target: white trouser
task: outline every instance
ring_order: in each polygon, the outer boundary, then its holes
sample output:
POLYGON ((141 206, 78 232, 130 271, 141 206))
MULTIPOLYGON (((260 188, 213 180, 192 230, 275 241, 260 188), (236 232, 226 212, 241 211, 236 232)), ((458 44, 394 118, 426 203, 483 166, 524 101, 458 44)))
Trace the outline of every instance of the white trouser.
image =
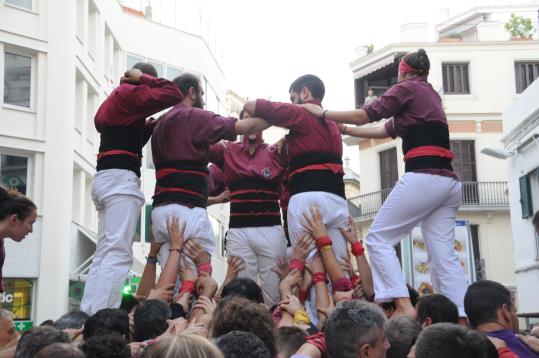
POLYGON ((276 266, 276 258, 281 257, 286 258, 286 237, 283 229, 281 225, 274 225, 276 226, 239 228, 230 228, 226 237, 227 254, 233 256, 237 256, 243 259, 245 263, 245 269, 238 273, 238 277, 243 277, 252 279, 259 284, 262 289, 265 304, 271 307, 279 302, 279 276, 271 270, 276 266))
POLYGON ((348 258, 348 251, 346 239, 344 238, 339 229, 349 227, 349 212, 346 200, 334 194, 325 192, 304 192, 292 196, 289 202, 287 216, 289 235, 293 247, 297 240, 306 234, 305 226, 304 212, 310 216, 310 207, 317 207, 321 214, 329 235, 333 242, 333 249, 337 258, 342 259, 348 258))
MULTIPOLYGON (((303 214, 306 213, 310 215, 310 207, 316 206, 319 210, 322 216, 324 224, 326 225, 328 234, 332 240, 333 250, 338 260, 347 259, 349 255, 348 251, 347 242, 339 230, 341 228, 347 228, 349 225, 349 213, 347 201, 339 196, 331 193, 323 192, 304 192, 292 196, 288 204, 287 217, 289 234, 293 247, 297 240, 307 233, 304 227, 305 221, 303 214)), ((309 301, 305 304, 311 320, 315 324, 318 322, 316 310, 316 297, 314 288, 312 288, 309 301)), ((316 249, 309 256, 313 256, 316 249)))
POLYGON ((121 303, 121 291, 133 262, 133 256, 132 247, 141 208, 145 201, 144 196, 140 189, 140 180, 135 173, 129 170, 117 169, 110 169, 97 172, 94 178, 91 195, 98 213, 98 229, 96 249, 86 282, 83 298, 81 304, 81 310, 91 315, 104 308, 118 308, 121 303))
POLYGON ((448 177, 430 174, 409 172, 404 174, 388 196, 370 228, 366 240, 373 276, 376 302, 386 302, 396 298, 409 296, 401 268, 394 247, 419 223, 425 241, 433 286, 437 292, 446 296, 457 305, 460 316, 465 316, 463 301, 467 286, 463 270, 454 247, 454 234, 455 220, 462 196, 460 182, 448 177))
POLYGON ((206 209, 197 207, 191 208, 178 204, 170 204, 156 207, 152 211, 152 220, 154 240, 158 243, 164 243, 160 250, 159 263, 163 268, 169 255, 170 243, 167 226, 167 218, 177 216, 179 219, 180 228, 186 225, 184 234, 185 240, 192 239, 196 240, 211 257, 215 250, 215 239, 213 229, 207 213, 206 209))

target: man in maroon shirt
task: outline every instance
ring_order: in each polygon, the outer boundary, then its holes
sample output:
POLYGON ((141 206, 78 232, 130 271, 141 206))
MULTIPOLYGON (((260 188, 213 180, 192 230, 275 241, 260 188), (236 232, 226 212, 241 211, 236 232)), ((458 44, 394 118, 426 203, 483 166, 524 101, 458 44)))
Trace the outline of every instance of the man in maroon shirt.
POLYGON ((157 72, 151 65, 144 63, 137 63, 132 69, 128 70, 120 81, 120 86, 115 89, 98 109, 95 118, 95 126, 101 137, 97 166, 92 188, 92 198, 98 212, 98 241, 87 280, 80 309, 92 315, 102 308, 118 308, 121 302, 121 290, 133 262, 132 243, 140 213, 140 209, 145 200, 140 188, 140 169, 143 146, 149 138, 156 123, 156 120, 147 120, 148 117, 178 103, 183 96, 174 82, 157 78, 157 72))
POLYGON ((276 257, 286 257, 286 238, 281 221, 281 214, 279 205, 280 185, 286 166, 286 158, 278 152, 278 146, 265 144, 261 133, 243 137, 243 143, 231 142, 223 142, 211 146, 210 155, 210 160, 222 169, 226 186, 231 189, 231 199, 229 228, 226 238, 226 247, 229 255, 240 257, 245 263, 245 269, 238 273, 238 277, 246 277, 259 282, 263 292, 264 303, 271 307, 279 302, 279 277, 273 270, 276 266, 276 257))
MULTIPOLYGON (((262 99, 247 102, 243 108, 251 115, 263 118, 272 125, 288 128, 290 130, 286 140, 290 160, 289 173, 289 183, 291 195, 287 211, 288 231, 293 245, 306 232, 303 215, 313 206, 318 207, 321 212, 333 243, 333 249, 337 257, 341 259, 348 257, 348 251, 345 239, 338 229, 349 227, 348 219, 349 215, 344 192, 342 157, 342 140, 339 126, 334 122, 319 119, 295 104, 312 103, 320 105, 325 93, 324 83, 317 77, 313 75, 304 75, 295 80, 292 84, 289 91, 291 104, 272 102, 262 99)), ((315 313, 311 318, 315 318, 315 313)))
POLYGON ((238 121, 234 118, 227 118, 202 109, 204 105, 204 93, 198 77, 187 73, 176 78, 174 82, 185 96, 182 101, 171 110, 167 114, 157 125, 152 136, 152 150, 156 171, 156 184, 152 211, 153 233, 156 242, 165 243, 160 250, 160 262, 163 266, 169 254, 169 241, 166 221, 168 216, 178 216, 182 222, 181 226, 186 224, 185 239, 194 238, 210 255, 214 253, 215 245, 214 234, 206 210, 208 195, 208 166, 210 146, 224 139, 235 140, 237 134, 249 134, 261 131, 270 126, 261 118, 253 118, 249 121, 238 121))

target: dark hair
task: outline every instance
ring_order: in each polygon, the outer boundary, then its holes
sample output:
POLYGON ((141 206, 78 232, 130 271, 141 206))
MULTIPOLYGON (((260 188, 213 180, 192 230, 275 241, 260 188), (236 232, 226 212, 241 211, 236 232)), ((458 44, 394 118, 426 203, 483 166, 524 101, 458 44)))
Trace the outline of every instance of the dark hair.
POLYGON ((96 335, 85 341, 81 348, 86 355, 87 358, 131 358, 131 351, 125 338, 118 334, 115 333, 111 334, 96 335))
POLYGON ((252 333, 241 331, 232 331, 222 336, 216 340, 216 344, 226 358, 271 358, 268 350, 262 341, 257 336, 252 333))
POLYGON ((359 356, 359 350, 361 346, 368 344, 372 347, 376 346, 378 338, 384 331, 386 319, 381 309, 375 304, 363 301, 356 300, 340 302, 329 317, 325 325, 325 332, 327 351, 329 357, 350 358, 359 356))
POLYGON ((510 309, 512 306, 511 294, 509 290, 499 283, 487 280, 483 280, 474 283, 468 287, 464 300, 464 305, 466 314, 471 325, 474 328, 482 324, 497 321, 497 310, 500 309, 505 303, 510 309))
POLYGON ((532 224, 536 227, 538 227, 539 225, 539 211, 537 211, 533 217, 532 222, 532 224))
POLYGON ((82 332, 85 339, 88 339, 98 334, 117 333, 123 336, 127 339, 130 337, 129 322, 128 314, 124 311, 119 309, 112 309, 108 308, 100 310, 96 313, 88 318, 85 324, 82 332))
POLYGON ((175 78, 173 81, 180 90, 185 96, 188 94, 190 88, 193 87, 198 95, 200 92, 200 80, 196 75, 189 73, 185 73, 175 78))
POLYGON ((421 297, 418 302, 416 307, 417 313, 417 318, 420 323, 423 323, 427 318, 431 318, 432 324, 445 322, 450 323, 459 323, 459 315, 457 306, 448 298, 446 296, 439 294, 432 294, 421 297))
POLYGON ((3 220, 7 217, 11 215, 16 214, 19 220, 23 220, 27 218, 32 212, 37 209, 36 205, 29 199, 15 190, 6 190, 0 186, 0 220, 3 220))
POLYGON ((70 341, 67 333, 50 326, 44 326, 42 327, 35 327, 23 333, 17 345, 14 357, 17 358, 32 358, 43 348, 54 343, 69 343, 70 341))
POLYGON ((171 307, 164 302, 159 300, 152 299, 142 302, 136 309, 134 315, 134 341, 141 342, 150 339, 156 338, 167 330, 168 326, 167 320, 171 318, 171 307))
POLYGON ((254 280, 247 278, 236 278, 224 286, 222 292, 222 298, 229 296, 237 296, 245 298, 253 302, 259 303, 263 303, 263 297, 261 288, 257 284, 254 280))
POLYGON ((422 76, 428 74, 430 69, 430 62, 426 52, 424 49, 419 49, 418 51, 409 53, 404 56, 404 61, 414 69, 418 75, 422 76))
POLYGON ((240 120, 243 119, 244 116, 246 112, 245 113, 245 109, 242 109, 239 114, 239 118, 240 120))
POLYGON ((74 310, 74 311, 67 313, 63 315, 51 325, 56 328, 61 330, 68 329, 80 329, 83 327, 90 316, 86 313, 82 311, 78 310, 74 310))
POLYGON ((428 327, 421 333, 417 340, 415 358, 452 358, 456 357, 463 358, 489 358, 489 351, 484 334, 453 323, 439 323, 428 327))
POLYGON ((42 323, 38 325, 40 326, 54 326, 54 321, 50 319, 48 320, 46 320, 42 322, 42 323))
POLYGON ((158 77, 158 74, 154 66, 148 63, 144 62, 137 62, 132 68, 134 69, 138 69, 145 74, 147 74, 154 77, 158 77))
POLYGON ((254 334, 263 341, 270 354, 271 358, 276 356, 275 337, 275 326, 271 315, 264 305, 253 302, 241 297, 231 296, 222 299, 214 313, 211 330, 211 334, 215 339, 233 331, 246 331, 254 334))
POLYGON ((122 300, 119 308, 125 311, 129 314, 132 310, 135 307, 139 305, 139 301, 138 300, 134 295, 128 294, 122 296, 122 300))
POLYGON ((300 77, 295 80, 291 85, 288 92, 292 91, 298 93, 305 87, 311 92, 312 97, 319 100, 323 100, 325 93, 325 87, 323 82, 320 78, 316 76, 311 74, 307 74, 300 77))
POLYGON ((389 319, 386 330, 386 336, 391 345, 387 353, 387 358, 406 358, 410 350, 421 332, 422 328, 419 322, 408 317, 398 317, 398 318, 389 319))
POLYGON ((43 348, 38 352, 35 358, 55 358, 59 357, 66 358, 85 358, 85 355, 76 345, 68 343, 54 343, 43 348))
POLYGON ((285 327, 287 326, 278 328, 276 344, 279 355, 280 358, 288 358, 296 353, 299 349, 306 341, 307 335, 304 331, 297 327, 285 327))

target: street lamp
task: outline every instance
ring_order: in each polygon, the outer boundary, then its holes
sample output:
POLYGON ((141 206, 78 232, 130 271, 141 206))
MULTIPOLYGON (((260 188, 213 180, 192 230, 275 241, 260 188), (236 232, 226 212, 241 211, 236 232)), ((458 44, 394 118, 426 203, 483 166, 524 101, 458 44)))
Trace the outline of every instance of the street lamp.
POLYGON ((510 152, 504 149, 499 148, 487 147, 486 147, 481 150, 481 153, 489 156, 504 160, 510 158, 514 156, 514 152, 510 152))

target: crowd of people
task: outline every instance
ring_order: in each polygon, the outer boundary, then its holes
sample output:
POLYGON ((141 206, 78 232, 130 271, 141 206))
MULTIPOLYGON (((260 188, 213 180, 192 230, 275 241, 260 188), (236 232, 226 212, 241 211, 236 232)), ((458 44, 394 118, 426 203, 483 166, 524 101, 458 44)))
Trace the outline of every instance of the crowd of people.
MULTIPOLYGON (((514 298, 504 285, 483 279, 468 286, 454 247, 455 219, 461 198, 461 185, 451 166, 448 125, 440 98, 427 80, 431 63, 423 49, 404 55, 399 66, 398 83, 359 110, 341 112, 322 109, 325 87, 316 75, 302 75, 289 86, 290 104, 263 100, 247 101, 239 119, 223 117, 204 110, 204 93, 198 77, 186 73, 171 81, 160 79, 151 64, 139 63, 126 72, 119 85, 99 108, 94 121, 101 138, 92 195, 98 214, 98 240, 80 308, 18 335, 10 312, 0 309, 0 357, 227 357, 309 358, 328 357, 464 357, 539 357, 539 331, 520 334, 514 298), (342 159, 342 134, 368 138, 402 137, 406 169, 373 222, 365 241, 369 258, 349 213, 344 190, 342 159), (121 290, 133 261, 132 242, 144 197, 140 189, 140 167, 143 147, 150 138, 156 173, 149 255, 135 295, 122 295, 121 290), (404 279, 394 247, 415 225, 420 225, 428 252, 432 281, 436 294, 421 296, 404 279), (213 279, 211 260, 216 244, 206 210, 207 206, 230 201, 230 219, 226 242, 228 265, 224 280, 220 285, 213 279), (273 125, 289 129, 288 135, 273 146, 264 143, 262 132, 273 125), (170 107, 168 111, 157 118, 147 118, 170 107), (363 125, 391 117, 380 125, 363 125)), ((0 268, 4 258, 3 238, 22 240, 31 230, 37 211, 35 204, 16 192, 0 189, 0 268)), ((539 213, 532 221, 539 231, 539 213)))

